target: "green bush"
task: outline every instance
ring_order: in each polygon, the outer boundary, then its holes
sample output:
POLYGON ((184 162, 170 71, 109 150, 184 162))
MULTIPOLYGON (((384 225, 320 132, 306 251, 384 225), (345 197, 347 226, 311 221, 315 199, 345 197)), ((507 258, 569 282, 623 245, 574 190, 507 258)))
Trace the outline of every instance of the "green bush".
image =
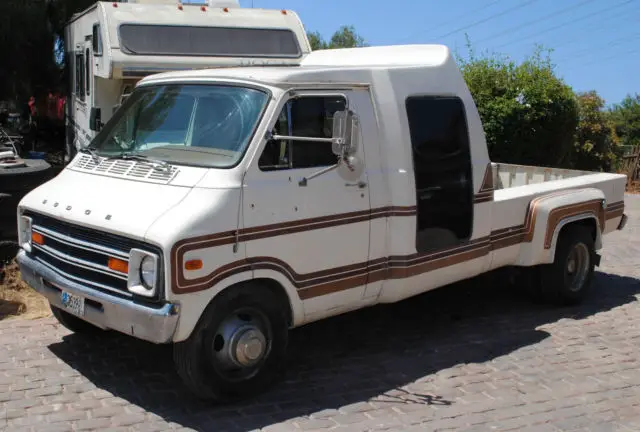
POLYGON ((472 53, 470 60, 459 59, 461 70, 477 106, 482 120, 491 159, 497 162, 560 167, 571 167, 575 135, 578 124, 578 103, 572 89, 554 74, 552 65, 548 58, 542 58, 540 49, 520 64, 498 55, 475 58, 472 53))

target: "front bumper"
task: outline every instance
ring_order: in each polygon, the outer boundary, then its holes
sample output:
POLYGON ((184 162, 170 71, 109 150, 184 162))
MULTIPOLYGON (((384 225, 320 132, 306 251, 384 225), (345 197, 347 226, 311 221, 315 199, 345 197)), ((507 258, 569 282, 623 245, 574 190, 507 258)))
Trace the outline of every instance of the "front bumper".
POLYGON ((18 254, 16 259, 19 265, 23 281, 47 298, 51 305, 63 309, 61 301, 61 289, 68 292, 85 298, 85 313, 81 318, 100 328, 115 330, 140 339, 155 343, 166 343, 171 341, 178 323, 178 306, 168 303, 156 308, 140 304, 91 289, 63 277, 27 255, 22 249, 18 254))

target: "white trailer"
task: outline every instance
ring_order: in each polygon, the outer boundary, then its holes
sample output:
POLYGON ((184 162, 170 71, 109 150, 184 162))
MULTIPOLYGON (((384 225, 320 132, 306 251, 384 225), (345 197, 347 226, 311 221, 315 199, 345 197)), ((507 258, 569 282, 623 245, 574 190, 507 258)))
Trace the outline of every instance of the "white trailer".
POLYGON ((305 30, 297 14, 293 11, 241 8, 237 0, 209 0, 207 4, 182 4, 175 0, 121 0, 108 2, 100 1, 84 11, 73 16, 65 28, 66 52, 69 63, 69 91, 66 110, 66 150, 65 161, 70 161, 80 149, 86 148, 91 140, 131 91, 141 78, 159 72, 205 68, 256 65, 296 65, 311 51, 305 30))

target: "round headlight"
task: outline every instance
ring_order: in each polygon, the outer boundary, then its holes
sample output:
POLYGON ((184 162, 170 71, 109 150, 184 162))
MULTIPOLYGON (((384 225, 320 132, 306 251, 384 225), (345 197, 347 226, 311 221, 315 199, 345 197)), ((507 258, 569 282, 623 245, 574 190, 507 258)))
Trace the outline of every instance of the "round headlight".
POLYGON ((140 274, 141 280, 144 286, 149 289, 152 289, 155 283, 156 277, 156 270, 154 260, 152 257, 146 256, 142 261, 140 267, 140 274))

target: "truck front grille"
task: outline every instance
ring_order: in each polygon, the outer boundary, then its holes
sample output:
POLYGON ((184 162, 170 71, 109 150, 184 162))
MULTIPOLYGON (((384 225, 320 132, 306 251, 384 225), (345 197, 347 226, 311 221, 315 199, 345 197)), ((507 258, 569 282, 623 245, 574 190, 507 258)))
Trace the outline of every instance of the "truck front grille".
MULTIPOLYGON (((127 289, 127 275, 110 269, 108 265, 109 258, 114 258, 128 262, 131 248, 144 249, 162 256, 161 252, 158 248, 139 241, 120 236, 75 225, 47 216, 32 212, 25 212, 25 216, 32 217, 32 231, 41 234, 44 238, 43 245, 32 243, 32 255, 39 262, 66 278, 90 288, 121 297, 128 298, 134 297, 127 289)), ((162 291, 158 290, 158 297, 162 291)), ((158 298, 146 300, 157 300, 158 298)))

